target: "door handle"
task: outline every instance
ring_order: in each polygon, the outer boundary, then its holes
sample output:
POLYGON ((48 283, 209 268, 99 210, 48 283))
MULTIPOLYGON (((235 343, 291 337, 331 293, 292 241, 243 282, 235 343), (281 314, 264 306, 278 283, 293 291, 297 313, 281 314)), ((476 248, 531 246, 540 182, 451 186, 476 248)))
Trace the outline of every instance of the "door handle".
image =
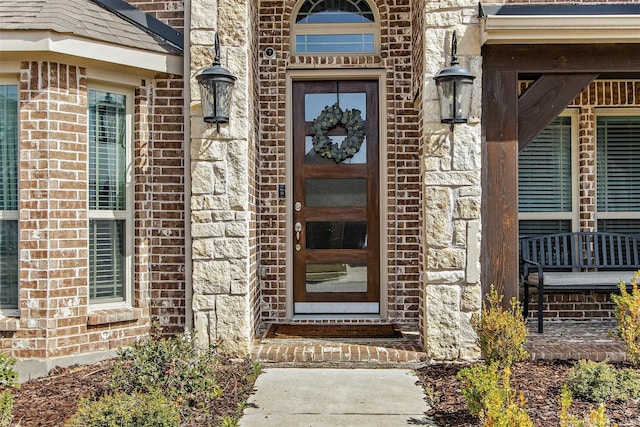
POLYGON ((300 235, 302 230, 302 226, 301 222, 296 222, 294 226, 294 229, 296 233, 296 241, 299 242, 300 240, 300 235))

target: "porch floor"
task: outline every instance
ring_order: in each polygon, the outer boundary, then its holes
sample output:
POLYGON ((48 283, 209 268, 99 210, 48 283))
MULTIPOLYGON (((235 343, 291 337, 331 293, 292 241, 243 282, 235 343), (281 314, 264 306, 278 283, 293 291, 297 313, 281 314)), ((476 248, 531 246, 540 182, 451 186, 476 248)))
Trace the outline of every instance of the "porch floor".
MULTIPOLYGON (((272 339, 260 338, 255 341, 252 352, 252 360, 272 366, 309 367, 319 366, 326 367, 336 366, 355 367, 394 367, 411 368, 423 365, 429 360, 420 343, 418 333, 414 331, 403 331, 403 338, 391 339, 272 339)), ((626 360, 625 347, 623 342, 611 334, 615 331, 615 322, 592 321, 545 321, 545 333, 537 334, 534 321, 529 323, 529 333, 526 348, 532 359, 580 359, 620 361, 626 360)))

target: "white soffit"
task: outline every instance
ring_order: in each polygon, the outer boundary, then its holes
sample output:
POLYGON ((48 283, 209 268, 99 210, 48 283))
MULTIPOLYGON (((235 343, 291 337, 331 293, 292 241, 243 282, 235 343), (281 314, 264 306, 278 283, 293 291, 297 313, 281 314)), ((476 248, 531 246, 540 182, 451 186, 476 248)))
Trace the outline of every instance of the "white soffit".
POLYGON ((501 6, 480 6, 481 44, 564 44, 615 43, 640 43, 640 10, 637 5, 619 5, 614 9, 605 5, 571 5, 501 6))
POLYGON ((182 56, 144 50, 106 43, 47 31, 1 31, 0 53, 19 52, 48 52, 79 57, 119 65, 138 68, 151 71, 182 75, 184 70, 182 56))

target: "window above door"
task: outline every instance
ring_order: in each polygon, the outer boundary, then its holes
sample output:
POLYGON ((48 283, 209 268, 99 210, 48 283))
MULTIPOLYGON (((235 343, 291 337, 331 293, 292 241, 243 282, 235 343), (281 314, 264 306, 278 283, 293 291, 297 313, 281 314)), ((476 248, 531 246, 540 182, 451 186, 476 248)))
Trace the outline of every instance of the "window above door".
POLYGON ((379 52, 380 27, 376 9, 372 7, 367 0, 305 0, 300 2, 293 15, 292 30, 292 54, 302 55, 323 54, 373 54, 379 52))

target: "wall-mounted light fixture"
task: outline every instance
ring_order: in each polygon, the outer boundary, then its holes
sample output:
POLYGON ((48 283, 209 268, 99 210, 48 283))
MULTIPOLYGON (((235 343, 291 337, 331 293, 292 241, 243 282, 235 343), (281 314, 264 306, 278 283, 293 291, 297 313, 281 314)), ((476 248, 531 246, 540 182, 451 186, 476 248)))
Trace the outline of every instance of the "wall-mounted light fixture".
POLYGON ((434 78, 438 91, 440 106, 441 123, 447 123, 451 125, 453 131, 453 125, 457 123, 466 123, 469 115, 473 81, 476 77, 470 73, 468 69, 460 67, 457 57, 457 36, 455 30, 452 35, 451 52, 451 59, 450 66, 440 70, 434 78))
POLYGON ((200 90, 204 121, 208 123, 215 123, 217 131, 220 132, 220 123, 229 123, 229 116, 232 90, 235 84, 237 78, 231 74, 229 70, 221 66, 220 61, 220 46, 217 32, 215 35, 215 54, 214 61, 211 67, 203 68, 197 73, 196 78, 199 84, 200 90))

